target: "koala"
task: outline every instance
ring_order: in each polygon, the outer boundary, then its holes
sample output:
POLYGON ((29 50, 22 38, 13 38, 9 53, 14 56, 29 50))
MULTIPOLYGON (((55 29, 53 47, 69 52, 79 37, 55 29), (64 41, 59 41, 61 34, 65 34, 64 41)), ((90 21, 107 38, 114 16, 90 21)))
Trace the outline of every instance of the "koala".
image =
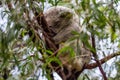
POLYGON ((45 11, 44 15, 47 22, 49 26, 56 35, 53 37, 53 39, 56 45, 57 44, 61 44, 59 43, 64 42, 73 36, 72 31, 76 31, 79 32, 80 30, 79 22, 79 18, 78 16, 73 10, 66 7, 58 6, 53 7, 50 8, 46 11, 45 11))
POLYGON ((90 51, 89 51, 82 47, 82 45, 80 45, 80 52, 77 51, 77 47, 76 46, 78 41, 77 39, 72 41, 67 41, 71 38, 75 36, 72 32, 74 31, 79 32, 81 32, 81 26, 79 24, 79 18, 77 14, 76 15, 75 11, 69 8, 61 6, 56 6, 52 7, 45 11, 44 14, 46 20, 49 27, 55 34, 55 36, 53 36, 53 40, 56 45, 59 45, 59 48, 63 48, 67 46, 69 47, 69 46, 73 49, 75 53, 74 58, 72 57, 71 59, 70 55, 69 51, 68 51, 64 53, 59 55, 59 57, 64 66, 66 66, 70 69, 75 69, 81 71, 84 65, 84 64, 89 63, 90 59, 90 51), (82 54, 78 56, 76 55, 77 53, 81 53, 82 54))

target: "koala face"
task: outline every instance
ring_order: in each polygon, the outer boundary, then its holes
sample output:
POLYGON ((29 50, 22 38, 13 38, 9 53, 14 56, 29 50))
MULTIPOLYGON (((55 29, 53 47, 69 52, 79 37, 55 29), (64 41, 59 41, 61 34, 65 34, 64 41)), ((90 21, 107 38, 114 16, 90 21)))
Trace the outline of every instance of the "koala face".
POLYGON ((73 10, 66 7, 58 6, 54 7, 49 8, 46 12, 45 10, 44 14, 45 18, 48 24, 55 33, 59 33, 57 32, 61 31, 61 29, 68 27, 73 21, 77 23, 79 23, 79 18, 78 17, 73 10))

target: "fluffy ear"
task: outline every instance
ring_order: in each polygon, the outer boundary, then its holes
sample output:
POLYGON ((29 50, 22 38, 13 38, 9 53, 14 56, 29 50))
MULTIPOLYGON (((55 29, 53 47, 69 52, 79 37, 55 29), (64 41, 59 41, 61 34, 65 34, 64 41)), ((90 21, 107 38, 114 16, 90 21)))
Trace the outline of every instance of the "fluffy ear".
POLYGON ((64 12, 60 13, 60 14, 59 18, 65 18, 63 19, 68 20, 72 19, 73 15, 73 13, 69 12, 64 12))

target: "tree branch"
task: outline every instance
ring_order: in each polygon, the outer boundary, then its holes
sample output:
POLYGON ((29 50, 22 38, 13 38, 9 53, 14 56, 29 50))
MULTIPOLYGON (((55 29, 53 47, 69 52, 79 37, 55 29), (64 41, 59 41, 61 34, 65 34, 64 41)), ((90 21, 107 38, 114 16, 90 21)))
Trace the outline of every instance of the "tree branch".
MULTIPOLYGON (((96 51, 96 50, 95 37, 93 33, 92 38, 92 45, 95 50, 93 53, 92 51, 93 55, 94 59, 95 57, 96 64, 97 64, 99 68, 101 73, 102 73, 104 80, 108 80, 104 71, 102 68, 101 64, 98 59, 98 57, 96 51)), ((93 28, 93 30, 94 30, 94 29, 93 28)))
MULTIPOLYGON (((105 57, 100 60, 99 59, 100 64, 103 64, 112 58, 116 57, 116 56, 120 55, 120 52, 116 52, 118 53, 114 53, 109 55, 105 57)), ((86 64, 84 68, 87 69, 92 69, 98 67, 98 63, 92 63, 90 64, 86 64)))
POLYGON ((50 48, 53 52, 57 50, 58 49, 56 45, 55 45, 53 40, 52 39, 53 35, 54 35, 53 31, 51 31, 46 21, 43 13, 40 14, 40 15, 37 13, 34 14, 37 16, 37 17, 36 17, 39 24, 39 26, 40 24, 43 30, 43 34, 46 42, 46 44, 49 50, 50 48), (40 16, 38 16, 38 15, 39 15, 40 16))

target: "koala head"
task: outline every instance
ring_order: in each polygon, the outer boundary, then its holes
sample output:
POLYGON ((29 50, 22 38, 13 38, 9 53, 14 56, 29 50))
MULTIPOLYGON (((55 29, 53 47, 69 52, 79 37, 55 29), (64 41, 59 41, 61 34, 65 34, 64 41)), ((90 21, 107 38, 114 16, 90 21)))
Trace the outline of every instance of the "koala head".
POLYGON ((52 7, 45 11, 44 14, 46 20, 50 28, 56 33, 57 33, 62 29, 69 26, 72 22, 73 24, 73 21, 79 23, 79 18, 78 17, 72 9, 66 7, 60 6, 54 6, 56 7, 52 7))

